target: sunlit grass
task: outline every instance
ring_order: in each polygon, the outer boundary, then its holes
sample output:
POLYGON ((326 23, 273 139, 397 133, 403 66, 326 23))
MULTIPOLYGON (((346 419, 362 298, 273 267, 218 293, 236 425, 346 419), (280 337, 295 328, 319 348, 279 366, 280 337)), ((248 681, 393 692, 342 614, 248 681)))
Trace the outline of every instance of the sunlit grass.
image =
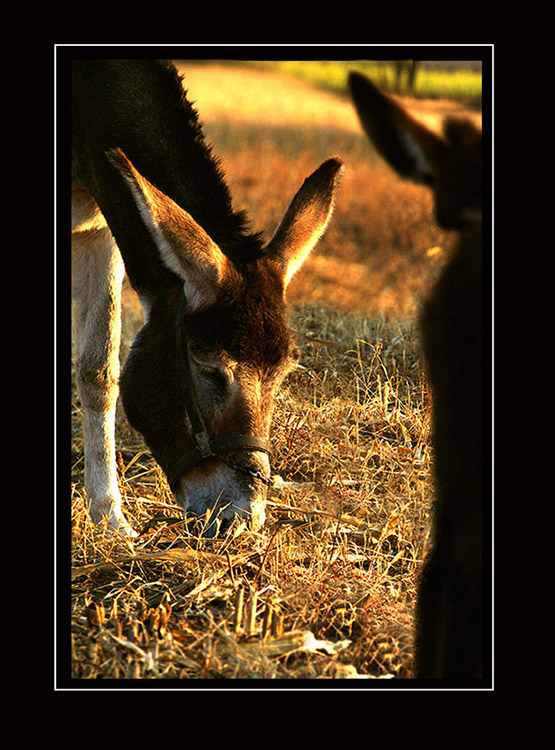
MULTIPOLYGON (((199 679, 291 679, 347 676, 410 677, 412 660, 412 615, 421 560, 427 540, 430 490, 429 403, 420 365, 418 337, 413 322, 396 322, 339 312, 323 306, 299 307, 290 320, 302 350, 300 365, 287 381, 278 397, 273 432, 273 469, 285 482, 270 492, 266 526, 256 534, 245 529, 217 540, 202 540, 186 529, 163 475, 121 413, 117 422, 117 443, 125 514, 141 535, 132 545, 91 524, 84 512, 82 445, 74 444, 72 512, 73 550, 73 676, 78 678, 199 679), (315 641, 328 646, 298 651, 298 644, 315 641), (243 614, 238 611, 238 593, 245 599, 243 614)), ((140 315, 131 301, 125 312, 127 332, 140 325, 140 315)), ((80 412, 74 409, 74 429, 79 430, 80 412)))

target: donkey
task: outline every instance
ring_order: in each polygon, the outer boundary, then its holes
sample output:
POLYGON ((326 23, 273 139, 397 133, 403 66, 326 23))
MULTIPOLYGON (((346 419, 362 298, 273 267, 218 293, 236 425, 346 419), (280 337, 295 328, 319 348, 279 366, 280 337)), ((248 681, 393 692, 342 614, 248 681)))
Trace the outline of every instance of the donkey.
POLYGON ((432 546, 424 565, 416 612, 416 673, 418 678, 479 678, 482 674, 482 192, 481 184, 482 133, 468 121, 450 119, 445 122, 443 136, 436 135, 413 118, 391 98, 381 92, 363 75, 351 72, 349 82, 353 101, 364 129, 378 151, 400 176, 428 186, 433 190, 437 223, 443 228, 457 230, 459 234, 456 248, 425 304, 420 320, 428 375, 433 395, 433 438, 436 486, 432 546))
POLYGON ((137 535, 122 513, 115 458, 114 425, 118 391, 129 423, 142 434, 150 450, 167 477, 178 505, 204 523, 204 535, 211 537, 238 517, 250 519, 256 527, 263 523, 267 487, 270 483, 269 438, 274 398, 281 382, 297 361, 296 345, 287 323, 286 292, 289 283, 323 233, 332 214, 336 190, 343 167, 336 157, 324 162, 301 186, 268 243, 249 229, 245 213, 234 210, 225 177, 205 138, 197 115, 171 62, 150 60, 74 60, 72 66, 72 292, 74 299, 77 386, 84 417, 85 483, 88 510, 94 523, 106 517, 110 526, 129 536, 137 535), (119 364, 121 286, 125 271, 139 297, 145 317, 120 375, 119 364))

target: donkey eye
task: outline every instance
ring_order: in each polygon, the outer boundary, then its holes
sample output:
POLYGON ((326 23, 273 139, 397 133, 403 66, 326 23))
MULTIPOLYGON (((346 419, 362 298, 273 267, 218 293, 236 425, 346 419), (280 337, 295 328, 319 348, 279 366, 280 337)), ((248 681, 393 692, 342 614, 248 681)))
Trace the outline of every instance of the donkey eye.
POLYGON ((210 378, 216 378, 221 374, 220 369, 217 365, 213 365, 198 361, 194 360, 196 366, 199 372, 204 376, 210 378))
POLYGON ((232 379, 229 374, 227 368, 224 368, 218 364, 213 364, 198 360, 194 357, 192 357, 194 363, 199 372, 205 379, 210 381, 211 383, 220 387, 225 387, 232 379))
POLYGON ((196 362, 197 367, 202 374, 208 376, 212 376, 216 375, 219 371, 218 367, 214 365, 209 365, 204 363, 196 362))

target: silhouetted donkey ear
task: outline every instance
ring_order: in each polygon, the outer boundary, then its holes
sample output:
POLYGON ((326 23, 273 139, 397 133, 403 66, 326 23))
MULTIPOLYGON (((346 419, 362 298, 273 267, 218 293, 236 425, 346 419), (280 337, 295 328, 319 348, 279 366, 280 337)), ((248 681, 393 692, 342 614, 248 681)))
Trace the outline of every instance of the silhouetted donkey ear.
POLYGON ((431 187, 435 197, 435 210, 437 222, 444 229, 464 229, 481 222, 481 185, 482 133, 471 121, 452 119, 445 120, 442 137, 409 115, 392 97, 382 93, 367 77, 351 71, 349 82, 352 98, 364 130, 380 154, 400 176, 431 187))
POLYGON ((349 76, 349 86, 354 104, 361 123, 370 140, 381 155, 400 176, 421 184, 434 186, 438 167, 444 157, 446 145, 441 138, 411 116, 390 97, 382 93, 365 75, 352 71, 349 76))
POLYGON ((273 237, 266 247, 265 256, 278 263, 283 273, 284 287, 288 285, 291 278, 302 265, 317 242, 323 234, 332 215, 337 187, 344 168, 340 159, 332 158, 323 163, 311 176, 307 178, 293 199, 278 226, 273 237))
POLYGON ((164 264, 185 282, 187 299, 189 308, 197 309, 214 301, 217 289, 226 275, 231 271, 230 262, 217 245, 191 215, 153 185, 137 171, 121 149, 114 149, 107 152, 108 159, 116 167, 128 184, 140 214, 158 249, 164 264))

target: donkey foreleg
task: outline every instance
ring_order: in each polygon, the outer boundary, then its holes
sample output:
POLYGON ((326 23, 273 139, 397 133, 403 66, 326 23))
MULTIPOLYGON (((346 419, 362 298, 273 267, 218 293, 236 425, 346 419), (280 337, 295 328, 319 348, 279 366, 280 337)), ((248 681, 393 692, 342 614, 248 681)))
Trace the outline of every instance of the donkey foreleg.
POLYGON ((136 535, 122 514, 121 495, 118 485, 115 449, 115 419, 119 374, 119 350, 121 330, 121 291, 124 269, 119 251, 108 229, 104 228, 73 232, 72 239, 72 293, 75 305, 74 314, 76 345, 77 388, 83 411, 85 467, 85 488, 89 515, 96 524, 106 517, 109 525, 128 536, 136 535))

